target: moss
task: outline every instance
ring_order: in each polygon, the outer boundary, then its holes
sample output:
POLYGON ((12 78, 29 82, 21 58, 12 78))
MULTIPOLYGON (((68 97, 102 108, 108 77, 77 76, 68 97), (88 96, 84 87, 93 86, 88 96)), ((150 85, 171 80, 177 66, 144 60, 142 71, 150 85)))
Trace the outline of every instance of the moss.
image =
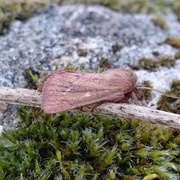
POLYGON ((138 61, 138 64, 135 64, 131 65, 132 68, 137 69, 143 69, 153 71, 157 69, 161 66, 166 67, 170 67, 174 65, 175 63, 175 58, 167 57, 160 57, 158 58, 154 58, 156 59, 150 58, 143 58, 138 61))
POLYGON ((112 45, 112 50, 114 54, 115 54, 122 49, 123 46, 118 44, 118 43, 112 45))
POLYGON ((176 0, 173 0, 170 4, 170 5, 172 8, 172 10, 176 15, 179 21, 180 19, 180 1, 176 0))
POLYGON ((148 58, 144 58, 140 60, 139 63, 139 67, 143 69, 150 70, 154 70, 160 67, 160 65, 158 61, 153 59, 148 58))
POLYGON ((170 45, 177 48, 180 48, 180 38, 167 38, 165 42, 170 45))
MULTIPOLYGON (((175 98, 168 97, 164 95, 162 95, 159 100, 157 104, 158 106, 157 108, 161 110, 167 111, 175 113, 180 114, 180 103, 179 99, 175 98)), ((173 80, 171 85, 171 89, 170 90, 165 92, 166 94, 178 97, 180 97, 180 80, 173 80)))
POLYGON ((34 1, 34 2, 29 0, 25 1, 14 0, 8 1, 4 0, 0 0, 0 33, 1 35, 6 33, 8 30, 9 26, 11 22, 12 21, 16 19, 22 20, 26 20, 32 14, 41 10, 42 6, 43 8, 45 4, 45 1, 44 0, 40 1, 34 1))
POLYGON ((64 69, 68 70, 81 71, 87 71, 89 70, 84 67, 84 64, 79 64, 76 66, 71 63, 68 63, 65 67, 64 69))
POLYGON ((112 63, 107 59, 102 57, 99 61, 98 66, 101 70, 105 70, 109 68, 112 68, 112 63))
POLYGON ((162 57, 157 61, 159 61, 159 65, 165 67, 170 67, 174 66, 175 62, 175 58, 164 56, 166 57, 162 57))
POLYGON ((77 52, 80 57, 86 57, 88 54, 87 50, 83 49, 78 49, 78 51, 77 52))
POLYGON ((37 177, 43 179, 55 179, 58 177, 62 179, 141 179, 149 176, 153 174, 157 174, 159 178, 169 179, 179 176, 180 167, 178 165, 180 162, 180 138, 177 132, 159 126, 155 126, 148 123, 141 123, 137 121, 125 122, 118 119, 114 119, 100 116, 87 115, 83 113, 75 113, 69 112, 53 115, 48 115, 41 112, 41 116, 34 116, 34 111, 38 111, 38 109, 30 109, 22 106, 18 112, 21 122, 20 127, 16 130, 10 132, 4 131, 0 139, 0 174, 3 179, 19 179, 21 175, 25 179, 36 179, 37 177))
POLYGON ((168 26, 166 21, 165 18, 161 17, 163 16, 157 15, 152 17, 152 21, 156 27, 157 26, 158 26, 163 29, 168 29, 168 26))
MULTIPOLYGON (((142 89, 138 91, 137 95, 139 100, 144 100, 148 101, 151 100, 152 96, 152 90, 144 90, 142 89)), ((145 81, 141 83, 143 84, 142 85, 145 87, 153 88, 150 82, 149 81, 145 81)))
POLYGON ((35 70, 31 67, 29 68, 24 70, 24 74, 23 72, 24 78, 26 82, 25 88, 33 89, 37 89, 38 81, 39 83, 40 73, 36 70, 35 70))
POLYGON ((157 57, 161 54, 157 51, 153 51, 152 54, 157 57))
POLYGON ((178 50, 175 55, 175 59, 180 59, 180 50, 178 50))

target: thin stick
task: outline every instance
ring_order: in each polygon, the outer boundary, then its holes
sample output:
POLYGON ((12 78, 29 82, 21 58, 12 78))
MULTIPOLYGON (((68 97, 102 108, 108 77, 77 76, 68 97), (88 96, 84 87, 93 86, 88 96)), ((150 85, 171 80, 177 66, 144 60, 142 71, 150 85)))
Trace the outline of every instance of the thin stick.
POLYGON ((41 95, 38 91, 34 90, 31 90, 23 88, 18 88, 14 89, 7 87, 0 87, 0 104, 14 104, 23 105, 27 106, 40 107, 41 103, 41 95))
MULTIPOLYGON (((148 121, 154 124, 161 124, 172 128, 179 129, 180 129, 180 115, 162 111, 156 110, 142 106, 139 106, 131 104, 126 104, 122 103, 120 104, 106 103, 99 106, 97 106, 94 110, 93 107, 95 106, 91 105, 85 106, 81 109, 86 112, 92 112, 92 108, 94 114, 99 114, 117 117, 120 118, 127 120, 137 119, 143 121, 148 121)), ((27 89, 19 88, 14 89, 6 87, 0 87, 0 104, 16 104, 30 106, 36 107, 40 107, 42 98, 41 93, 35 90, 31 90, 27 89)))
MULTIPOLYGON (((180 129, 180 115, 163 111, 150 108, 142 106, 137 106, 139 105, 120 103, 122 104, 106 103, 96 107, 93 111, 93 113, 117 117, 123 120, 129 120, 136 119, 138 120, 150 122, 154 124, 159 124, 167 126, 172 128, 179 129, 180 129)), ((91 112, 92 106, 84 106, 82 110, 87 112, 91 112)))

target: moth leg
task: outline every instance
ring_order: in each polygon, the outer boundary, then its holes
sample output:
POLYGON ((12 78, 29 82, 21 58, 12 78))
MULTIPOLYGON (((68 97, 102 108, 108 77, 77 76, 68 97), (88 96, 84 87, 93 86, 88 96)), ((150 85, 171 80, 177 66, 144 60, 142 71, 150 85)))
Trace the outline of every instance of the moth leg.
POLYGON ((127 100, 126 98, 123 94, 123 96, 120 96, 112 98, 111 99, 107 101, 103 101, 93 104, 94 105, 91 111, 92 112, 93 112, 95 108, 102 104, 106 102, 113 103, 124 103, 128 102, 128 98, 127 100))
POLYGON ((93 104, 93 106, 91 110, 91 112, 93 112, 95 108, 104 103, 102 102, 97 103, 93 104))
POLYGON ((89 111, 92 112, 93 112, 95 108, 102 104, 103 104, 102 100, 101 102, 95 103, 92 104, 79 107, 78 109, 83 112, 86 110, 83 110, 87 108, 92 110, 89 111))
POLYGON ((139 101, 135 93, 133 91, 131 95, 132 96, 132 100, 133 100, 135 104, 140 105, 142 105, 139 101))

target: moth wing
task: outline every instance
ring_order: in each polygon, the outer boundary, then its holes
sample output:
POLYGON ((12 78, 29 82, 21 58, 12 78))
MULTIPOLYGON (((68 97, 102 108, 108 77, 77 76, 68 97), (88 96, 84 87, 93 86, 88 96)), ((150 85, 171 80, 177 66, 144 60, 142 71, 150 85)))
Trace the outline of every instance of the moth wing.
POLYGON ((111 99, 119 98, 119 99, 124 97, 124 93, 121 88, 118 87, 119 79, 113 78, 113 82, 111 77, 109 77, 108 73, 104 74, 102 73, 98 74, 92 73, 85 73, 73 71, 65 71, 59 70, 47 78, 43 85, 42 90, 43 99, 42 100, 42 108, 45 112, 50 113, 55 113, 72 109, 86 105, 91 104, 98 102, 105 101, 111 101, 111 99))
POLYGON ((42 77, 42 80, 40 82, 37 90, 40 92, 42 92, 43 88, 44 85, 47 80, 51 75, 46 75, 46 77, 45 75, 43 79, 42 77))

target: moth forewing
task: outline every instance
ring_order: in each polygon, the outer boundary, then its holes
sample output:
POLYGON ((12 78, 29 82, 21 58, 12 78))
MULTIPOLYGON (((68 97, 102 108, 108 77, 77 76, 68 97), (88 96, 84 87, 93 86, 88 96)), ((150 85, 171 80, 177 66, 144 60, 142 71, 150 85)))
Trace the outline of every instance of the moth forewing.
POLYGON ((125 96, 132 92, 135 86, 137 80, 137 76, 130 70, 115 69, 111 69, 101 73, 85 73, 73 71, 59 70, 45 79, 41 85, 42 95, 42 109, 47 113, 55 113, 69 110, 81 107, 87 105, 96 103, 111 102, 116 102, 114 103, 123 102, 127 102, 129 97, 130 96, 125 96))

